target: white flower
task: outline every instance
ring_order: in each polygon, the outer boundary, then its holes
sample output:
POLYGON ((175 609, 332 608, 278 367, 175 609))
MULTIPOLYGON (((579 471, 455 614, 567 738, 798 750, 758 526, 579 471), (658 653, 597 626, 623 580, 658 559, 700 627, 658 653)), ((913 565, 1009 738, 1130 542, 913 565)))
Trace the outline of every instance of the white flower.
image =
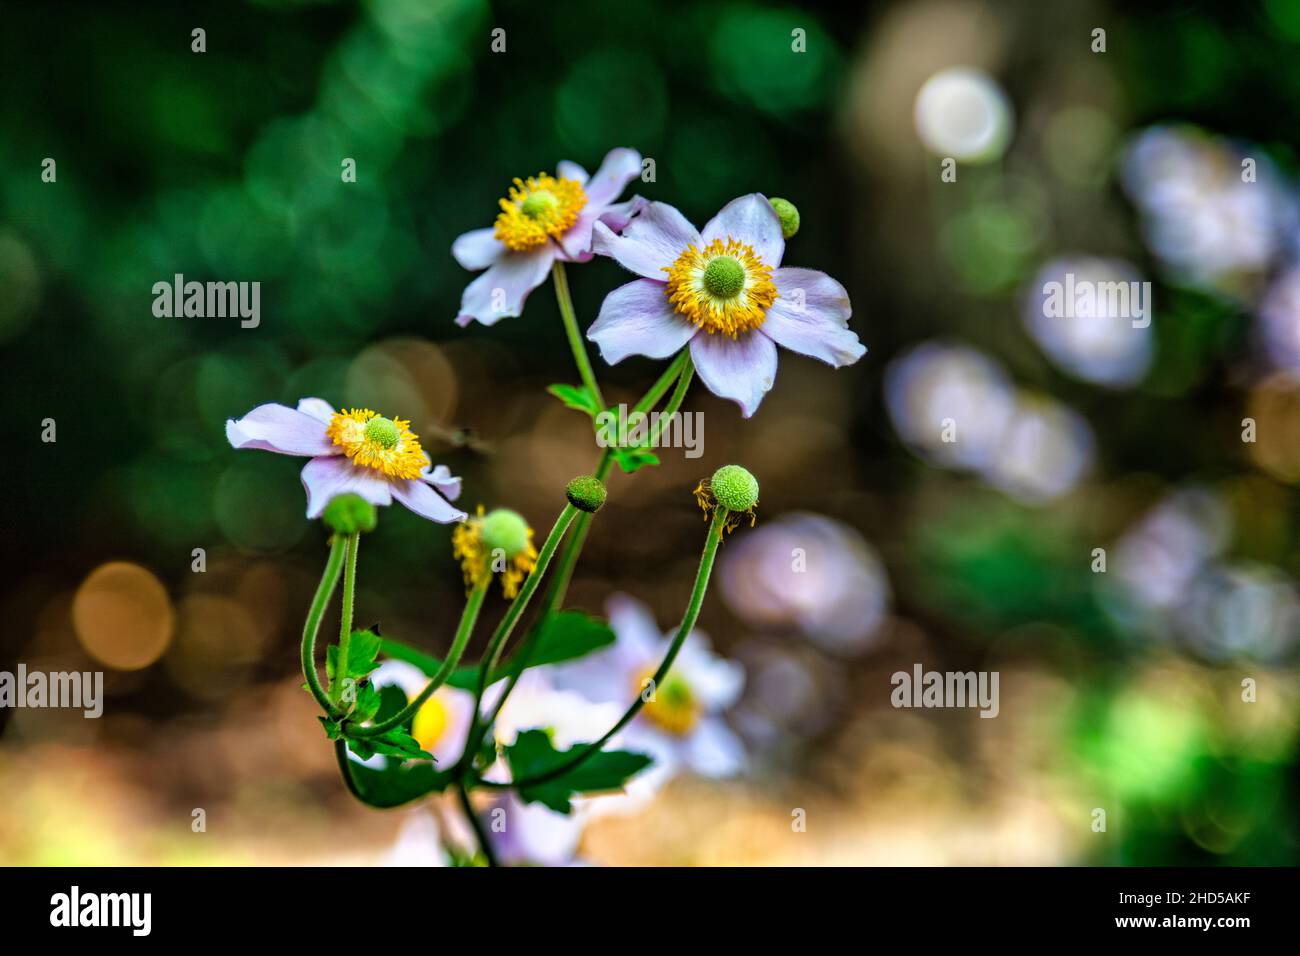
MULTIPOLYGON (((652 795, 664 782, 683 769, 708 777, 721 778, 738 774, 745 765, 744 745, 719 715, 738 700, 745 682, 742 665, 713 655, 706 637, 697 630, 688 636, 667 678, 653 690, 653 697, 615 741, 618 748, 648 754, 656 762, 628 784, 628 793, 643 799, 652 795)), ((621 711, 644 690, 667 650, 673 634, 663 635, 646 605, 626 595, 612 595, 607 604, 608 617, 617 637, 616 644, 581 660, 554 669, 555 685, 576 690, 592 701, 614 705, 621 711)))

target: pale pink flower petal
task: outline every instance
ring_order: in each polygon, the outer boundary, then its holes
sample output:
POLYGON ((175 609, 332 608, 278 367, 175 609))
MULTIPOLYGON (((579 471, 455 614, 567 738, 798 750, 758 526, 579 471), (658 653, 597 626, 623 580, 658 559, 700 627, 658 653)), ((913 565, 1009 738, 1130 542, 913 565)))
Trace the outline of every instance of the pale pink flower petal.
POLYGON ((696 369, 701 379, 714 394, 737 402, 741 406, 743 417, 750 418, 774 383, 777 366, 776 344, 759 330, 740 334, 735 340, 723 334, 698 334, 691 341, 691 351, 696 369))
POLYGON ((661 202, 647 202, 637 215, 629 222, 620 235, 599 221, 594 227, 593 251, 613 258, 626 268, 644 277, 663 281, 667 279, 667 270, 689 245, 701 246, 701 236, 676 208, 661 202))
POLYGON ((597 344, 605 361, 614 364, 633 354, 662 358, 672 355, 684 346, 697 332, 696 327, 675 311, 666 296, 664 283, 646 279, 639 279, 613 290, 603 301, 599 315, 588 331, 587 338, 597 344))
POLYGON ((314 458, 304 466, 301 476, 303 484, 308 494, 307 518, 314 519, 318 517, 333 498, 346 493, 355 493, 375 506, 385 506, 391 503, 392 497, 389 481, 372 469, 354 465, 347 457, 341 456, 314 458))
POLYGON ((326 430, 320 419, 280 404, 268 403, 255 408, 242 418, 226 421, 226 435, 231 445, 238 449, 251 448, 298 456, 338 455, 342 449, 337 449, 326 435, 326 430))
POLYGON ((836 367, 841 367, 856 362, 866 351, 855 333, 847 328, 851 309, 847 293, 840 284, 823 273, 808 269, 782 268, 775 270, 773 278, 780 295, 769 309, 761 330, 778 344, 793 351, 819 359, 836 367))
POLYGON ((702 238, 706 244, 716 239, 726 240, 730 238, 750 244, 765 264, 774 268, 780 266, 785 244, 779 218, 768 200, 762 194, 754 193, 736 199, 727 204, 704 228, 702 238))
POLYGON ((467 517, 466 513, 449 504, 431 485, 420 479, 391 480, 392 495, 402 504, 415 513, 436 522, 445 524, 462 521, 467 517))
POLYGON ((549 243, 534 251, 507 254, 503 256, 465 289, 457 322, 462 327, 476 320, 485 325, 492 325, 503 318, 521 315, 524 303, 530 292, 545 281, 559 248, 549 243))
POLYGON ((507 254, 506 246, 495 237, 493 226, 464 233, 453 242, 452 255, 463 268, 473 271, 477 271, 487 268, 507 254))

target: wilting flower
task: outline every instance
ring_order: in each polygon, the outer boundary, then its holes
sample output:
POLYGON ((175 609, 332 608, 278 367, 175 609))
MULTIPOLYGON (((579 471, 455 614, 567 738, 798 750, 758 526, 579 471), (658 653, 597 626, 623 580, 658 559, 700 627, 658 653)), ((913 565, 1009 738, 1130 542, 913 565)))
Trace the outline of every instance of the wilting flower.
POLYGON ((619 748, 649 754, 654 760, 652 767, 629 784, 629 792, 651 792, 683 767, 707 777, 728 777, 740 772, 745 762, 743 746, 720 715, 738 700, 744 685, 744 671, 738 663, 718 657, 711 650, 707 638, 696 630, 687 637, 666 679, 655 688, 647 685, 666 652, 671 635, 663 635, 646 605, 626 595, 612 595, 607 604, 608 617, 617 637, 615 645, 579 661, 554 669, 555 685, 580 692, 592 702, 624 704, 636 694, 649 695, 638 716, 621 733, 617 741, 619 748))
POLYGON ((616 230, 624 227, 641 200, 635 199, 619 204, 613 203, 630 181, 640 173, 641 157, 635 150, 623 148, 611 150, 594 177, 574 162, 562 161, 557 166, 558 177, 543 173, 525 180, 516 179, 507 197, 499 201, 501 210, 493 227, 470 231, 455 239, 451 252, 461 266, 472 271, 487 270, 464 290, 457 323, 464 326, 475 320, 490 326, 504 317, 519 316, 528 293, 544 282, 555 260, 582 262, 591 259, 592 229, 599 220, 616 230))
POLYGON ((350 492, 375 505, 388 505, 395 498, 410 510, 437 523, 462 521, 467 515, 447 502, 459 497, 461 481, 442 465, 433 468, 416 435, 410 431, 408 420, 383 418, 367 408, 336 412, 329 404, 318 398, 304 398, 295 409, 273 403, 258 406, 241 419, 226 421, 226 435, 233 447, 258 449, 311 458, 300 473, 308 495, 307 518, 317 518, 333 498, 350 492))
POLYGON ((515 598, 519 586, 536 564, 537 552, 532 543, 534 532, 520 515, 507 509, 497 509, 485 516, 481 505, 476 516, 464 522, 452 532, 453 555, 461 562, 466 585, 468 589, 488 583, 495 570, 502 572, 502 591, 507 598, 515 598))
POLYGON ((690 343, 692 359, 703 383, 716 394, 739 403, 746 418, 752 415, 775 380, 778 345, 839 367, 857 361, 866 351, 848 325, 851 309, 845 288, 822 272, 781 266, 785 245, 781 221, 768 200, 758 193, 732 200, 700 232, 673 206, 657 202, 646 203, 620 234, 601 222, 595 226, 593 249, 643 277, 616 289, 605 298, 599 316, 587 334, 611 365, 633 354, 665 359, 690 343))

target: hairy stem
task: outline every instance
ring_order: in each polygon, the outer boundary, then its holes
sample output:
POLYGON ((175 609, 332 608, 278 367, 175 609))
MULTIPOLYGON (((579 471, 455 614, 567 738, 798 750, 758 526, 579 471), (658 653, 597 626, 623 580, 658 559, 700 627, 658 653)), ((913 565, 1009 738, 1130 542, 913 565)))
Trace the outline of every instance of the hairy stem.
POLYGON ((463 776, 472 763, 486 729, 479 720, 482 701, 492 675, 498 667, 504 647, 542 579, 561 540, 579 512, 572 504, 566 504, 541 549, 535 564, 490 640, 479 668, 479 677, 474 711, 461 760, 456 769, 456 776, 463 776))
POLYGON ((360 535, 355 532, 346 536, 346 555, 343 579, 342 610, 340 622, 339 650, 334 678, 331 684, 331 697, 337 709, 345 712, 347 708, 338 707, 343 698, 345 676, 347 672, 349 647, 352 628, 356 569, 360 535))
POLYGON ((311 693, 323 710, 334 720, 340 715, 321 682, 315 664, 315 653, 316 639, 325 610, 331 599, 339 578, 344 560, 346 545, 344 537, 336 534, 331 539, 330 553, 325 568, 309 610, 303 629, 300 654, 303 673, 311 693))
POLYGON ((468 596, 458 627, 447 655, 424 689, 399 712, 383 721, 373 725, 349 728, 348 733, 353 736, 371 736, 381 734, 400 726, 410 719, 449 678, 457 667, 472 634, 490 582, 490 578, 474 586, 468 596))

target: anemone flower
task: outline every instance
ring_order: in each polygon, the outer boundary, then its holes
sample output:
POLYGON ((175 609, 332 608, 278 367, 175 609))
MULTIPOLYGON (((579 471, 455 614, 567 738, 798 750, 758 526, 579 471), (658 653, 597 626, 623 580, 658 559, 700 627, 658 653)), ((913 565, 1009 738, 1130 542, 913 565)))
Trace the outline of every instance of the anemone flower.
MULTIPOLYGON (((737 701, 745 684, 742 665, 714 655, 704 634, 694 630, 687 638, 671 670, 635 718, 616 738, 619 748, 649 754, 655 763, 626 786, 637 804, 683 768, 713 779, 733 776, 745 766, 744 746, 722 718, 722 712, 737 701)), ((670 640, 659 628, 649 608, 638 600, 616 593, 607 602, 608 617, 618 639, 611 647, 553 671, 555 686, 580 693, 595 704, 624 706, 633 696, 645 692, 645 682, 655 673, 670 640)))
POLYGON ((598 221, 616 230, 623 228, 642 201, 636 198, 616 205, 615 201, 630 181, 641 172, 641 155, 633 149, 619 148, 610 151, 594 177, 574 162, 560 161, 556 177, 542 172, 525 180, 515 179, 507 197, 498 201, 501 210, 493 226, 461 234, 452 245, 452 254, 461 266, 472 271, 487 270, 465 288, 457 321, 463 327, 475 320, 490 326, 502 318, 521 315, 526 296, 545 281, 554 261, 585 262, 591 258, 593 228, 598 221))
POLYGON ((307 518, 318 518, 332 498, 352 492, 374 505, 389 505, 394 498, 416 514, 442 524, 465 520, 466 514, 448 503, 459 496, 461 481, 442 465, 433 468, 416 435, 410 431, 409 421, 385 418, 368 409, 337 411, 320 398, 304 398, 295 409, 272 403, 258 406, 239 420, 226 420, 226 434, 233 448, 251 448, 310 458, 300 474, 308 495, 307 518))
POLYGON ((847 325, 852 310, 844 287, 822 272, 780 266, 785 245, 780 218, 764 195, 752 194, 731 201, 699 232, 675 207, 659 202, 645 202, 619 235, 606 223, 596 222, 592 248, 643 277, 610 292, 588 334, 611 365, 633 354, 666 359, 688 344, 701 381, 716 395, 738 402, 745 417, 751 416, 776 379, 778 345, 839 367, 855 362, 867 351, 847 325))

